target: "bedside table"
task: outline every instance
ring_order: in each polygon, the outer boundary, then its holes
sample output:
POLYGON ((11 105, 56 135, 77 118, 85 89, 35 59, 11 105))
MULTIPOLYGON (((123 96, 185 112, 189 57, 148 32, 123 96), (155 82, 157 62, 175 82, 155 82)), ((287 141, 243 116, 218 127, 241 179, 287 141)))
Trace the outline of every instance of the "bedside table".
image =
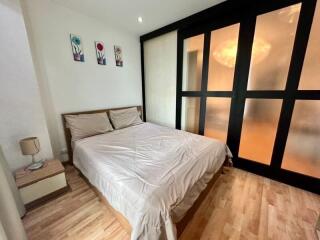
POLYGON ((22 200, 25 205, 26 209, 29 210, 39 205, 44 203, 57 196, 68 191, 69 187, 66 180, 65 174, 65 170, 62 164, 59 160, 55 159, 45 161, 43 167, 37 170, 31 171, 26 169, 26 167, 19 169, 15 172, 15 178, 16 184, 19 190, 22 200))

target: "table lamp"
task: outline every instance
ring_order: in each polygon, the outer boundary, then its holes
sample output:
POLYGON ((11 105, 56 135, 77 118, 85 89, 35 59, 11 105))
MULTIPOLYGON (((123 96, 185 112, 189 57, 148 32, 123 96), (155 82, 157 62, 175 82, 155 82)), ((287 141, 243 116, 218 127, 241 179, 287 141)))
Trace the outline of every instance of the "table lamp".
POLYGON ((31 164, 26 168, 29 170, 35 170, 40 168, 44 165, 43 164, 42 162, 36 162, 34 156, 35 154, 39 153, 40 149, 40 143, 37 137, 31 137, 27 138, 20 140, 20 147, 23 155, 32 155, 32 164, 31 164))

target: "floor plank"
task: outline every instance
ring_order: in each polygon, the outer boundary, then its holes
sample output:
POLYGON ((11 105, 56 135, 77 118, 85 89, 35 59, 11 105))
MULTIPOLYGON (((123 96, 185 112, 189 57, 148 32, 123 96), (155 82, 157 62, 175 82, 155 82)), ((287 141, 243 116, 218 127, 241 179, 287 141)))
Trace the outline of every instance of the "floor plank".
MULTIPOLYGON (((231 169, 220 177, 211 191, 180 238, 184 240, 195 239, 230 239, 240 240, 244 239, 281 240, 291 239, 316 240, 315 231, 316 220, 320 213, 320 197, 312 193, 237 169, 231 169)), ((66 172, 67 179, 72 191, 50 202, 27 213, 23 221, 29 240, 47 239, 108 240, 125 240, 131 238, 105 205, 101 203, 94 192, 73 167, 67 165, 66 172)))

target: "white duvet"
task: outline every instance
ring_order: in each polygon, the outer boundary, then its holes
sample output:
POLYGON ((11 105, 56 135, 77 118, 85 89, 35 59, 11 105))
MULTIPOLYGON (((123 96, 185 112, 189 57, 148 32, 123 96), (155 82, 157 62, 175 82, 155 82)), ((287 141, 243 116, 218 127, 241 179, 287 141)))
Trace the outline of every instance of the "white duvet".
POLYGON ((148 123, 138 125, 100 135, 79 140, 75 143, 74 152, 74 163, 97 189, 98 188, 112 206, 126 217, 132 227, 131 239, 176 239, 176 229, 174 223, 180 220, 193 203, 217 170, 221 167, 226 157, 231 155, 226 145, 222 142, 201 136, 148 123))

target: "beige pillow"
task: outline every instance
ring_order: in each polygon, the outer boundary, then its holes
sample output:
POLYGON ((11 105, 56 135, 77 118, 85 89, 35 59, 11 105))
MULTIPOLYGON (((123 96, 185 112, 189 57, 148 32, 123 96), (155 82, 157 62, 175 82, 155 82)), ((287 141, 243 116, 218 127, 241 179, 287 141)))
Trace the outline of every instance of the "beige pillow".
POLYGON ((102 113, 87 114, 73 115, 66 115, 65 118, 67 122, 67 127, 70 128, 71 133, 72 137, 72 141, 76 141, 83 138, 91 136, 108 132, 113 130, 112 126, 106 113, 102 113))
POLYGON ((115 129, 119 129, 134 125, 136 125, 142 123, 142 121, 139 115, 139 113, 136 107, 132 107, 132 108, 123 109, 119 110, 110 110, 109 113, 110 119, 115 129))

